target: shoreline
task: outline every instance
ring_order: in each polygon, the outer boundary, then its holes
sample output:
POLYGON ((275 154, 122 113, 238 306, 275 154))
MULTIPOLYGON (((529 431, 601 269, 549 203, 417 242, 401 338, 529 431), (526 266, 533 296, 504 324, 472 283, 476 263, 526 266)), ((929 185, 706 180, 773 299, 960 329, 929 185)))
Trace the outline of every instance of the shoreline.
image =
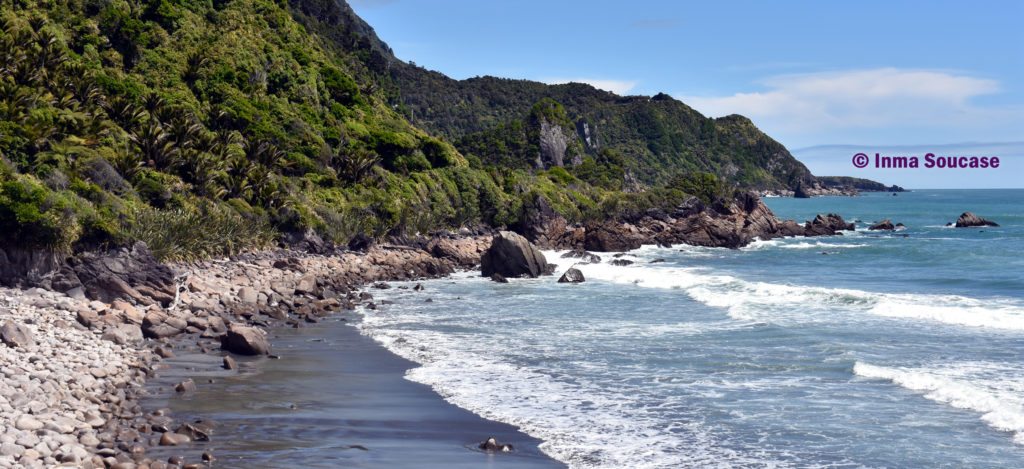
MULTIPOLYGON (((35 340, 26 347, 0 346, 0 352, 29 363, 6 360, 2 371, 6 377, 0 404, 5 411, 0 439, 3 443, 0 467, 46 467, 69 463, 79 467, 142 468, 199 467, 217 460, 217 454, 197 449, 218 446, 217 425, 195 414, 181 415, 152 403, 192 397, 223 378, 240 374, 235 370, 225 370, 224 356, 233 356, 234 367, 282 361, 274 348, 281 331, 320 331, 322 321, 331 324, 357 318, 350 312, 358 307, 377 308, 370 290, 374 282, 442 278, 477 261, 490 236, 468 236, 448 239, 441 256, 405 246, 372 246, 365 252, 337 252, 325 255, 284 250, 264 251, 224 259, 169 266, 179 283, 173 304, 165 308, 155 302, 146 306, 113 299, 110 303, 43 289, 0 289, 0 321, 13 320, 35 340), (269 355, 250 357, 224 351, 219 339, 237 326, 253 331, 267 343, 269 355), (20 375, 31 375, 30 400, 37 393, 69 387, 77 393, 74 398, 58 394, 44 405, 33 403, 24 414, 12 412, 24 403, 13 398, 13 386, 22 385, 20 375), (101 350, 107 354, 91 366, 72 368, 76 358, 59 354, 83 350, 101 350), (85 409, 64 417, 58 409, 70 406, 85 409), (53 336, 74 336, 71 347, 53 336), (44 355, 56 366, 28 365, 44 363, 44 355), (78 390, 89 385, 91 393, 78 390)), ((463 460, 466 468, 484 463, 506 467, 566 467, 538 450, 539 441, 504 423, 491 421, 449 403, 429 387, 403 379, 406 371, 415 366, 347 325, 343 332, 353 352, 388 366, 374 379, 400 389, 419 405, 417 412, 438 414, 467 431, 439 425, 429 433, 406 429, 413 440, 439 433, 458 440, 458 456, 446 455, 445 461, 463 460), (513 454, 486 453, 475 446, 492 435, 517 445, 513 454)), ((368 387, 359 391, 368 395, 376 388, 368 387)))
MULTIPOLYGON (((276 327, 300 328, 361 307, 371 311, 377 308, 370 288, 382 282, 440 278, 479 265, 484 252, 490 247, 493 234, 487 230, 397 240, 398 244, 365 243, 359 251, 323 247, 301 251, 282 249, 253 252, 223 259, 168 265, 157 263, 143 243, 102 253, 86 253, 42 279, 47 287, 71 286, 65 293, 37 289, 11 290, 16 295, 46 297, 39 305, 74 319, 69 327, 90 332, 92 342, 112 342, 133 359, 129 367, 99 374, 115 383, 115 390, 92 396, 105 423, 88 435, 74 425, 62 428, 84 448, 73 452, 71 446, 52 456, 28 454, 46 463, 69 462, 85 467, 148 468, 155 469, 196 462, 173 458, 172 465, 148 457, 149 449, 166 447, 185 448, 194 440, 205 440, 216 431, 202 422, 185 422, 166 411, 144 412, 139 405, 140 391, 147 380, 168 371, 166 360, 191 350, 219 357, 222 349, 239 355, 274 356, 273 345, 264 331, 276 327)), ((537 246, 619 252, 652 243, 734 247, 762 235, 772 237, 832 235, 848 226, 838 215, 819 216, 802 227, 792 221, 779 221, 755 194, 747 194, 724 207, 708 207, 698 203, 679 213, 680 218, 654 212, 635 224, 613 220, 601 225, 569 227, 558 217, 539 219, 525 229, 537 246)), ((0 467, 20 462, 25 451, 33 448, 8 426, 0 467)), ((183 379, 166 392, 190 394, 205 386, 201 380, 183 379)), ((66 377, 51 386, 59 387, 75 379, 66 377)), ((491 435, 479 435, 477 443, 491 435)), ((22 321, 32 330, 32 321, 22 321)))
POLYGON ((146 386, 164 391, 143 400, 143 407, 149 412, 168 407, 173 415, 186 420, 210 419, 216 422, 216 432, 208 442, 198 441, 186 448, 154 447, 149 455, 161 459, 181 454, 188 460, 198 460, 203 452, 212 450, 218 467, 232 468, 297 466, 306 467, 430 467, 473 468, 483 466, 511 468, 562 468, 567 467, 538 450, 539 441, 510 425, 487 419, 449 403, 428 386, 404 379, 406 371, 420 365, 394 354, 350 324, 360 319, 356 313, 343 313, 314 326, 301 328, 275 327, 268 330, 281 359, 258 358, 239 361, 239 371, 224 371, 216 355, 201 354, 198 350, 183 350, 179 356, 165 361, 170 367, 146 386), (486 453, 476 448, 477 442, 491 436, 516 447, 510 454, 486 453), (172 390, 175 381, 191 378, 200 383, 196 392, 182 396, 172 390), (330 373, 334 386, 303 389, 316 383, 315 373, 330 373), (331 459, 325 459, 324 449, 331 451, 331 459))

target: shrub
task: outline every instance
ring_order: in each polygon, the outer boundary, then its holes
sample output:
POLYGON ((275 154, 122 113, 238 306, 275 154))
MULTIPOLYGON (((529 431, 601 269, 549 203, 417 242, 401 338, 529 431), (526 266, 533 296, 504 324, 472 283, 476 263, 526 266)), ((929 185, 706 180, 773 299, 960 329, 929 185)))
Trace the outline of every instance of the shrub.
POLYGON ((159 210, 146 207, 137 209, 132 213, 124 228, 125 235, 130 239, 144 241, 160 261, 187 261, 211 257, 218 257, 234 255, 246 250, 265 248, 273 241, 273 231, 266 219, 243 216, 227 206, 210 203, 202 203, 198 207, 168 210, 159 210))
POLYGON ((19 175, 0 183, 0 237, 7 242, 29 247, 51 249, 67 253, 82 232, 69 199, 60 193, 52 192, 32 177, 19 175))

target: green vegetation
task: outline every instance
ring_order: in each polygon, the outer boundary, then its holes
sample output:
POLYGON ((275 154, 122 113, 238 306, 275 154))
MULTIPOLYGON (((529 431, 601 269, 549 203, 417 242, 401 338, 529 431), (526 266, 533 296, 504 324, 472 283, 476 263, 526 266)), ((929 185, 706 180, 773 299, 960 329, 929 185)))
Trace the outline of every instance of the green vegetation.
POLYGON ((458 82, 396 61, 390 51, 345 4, 329 0, 88 0, 50 1, 0 0, 0 242, 68 252, 144 240, 161 259, 182 260, 225 255, 269 245, 280 233, 312 230, 340 244, 357 234, 403 235, 472 224, 514 225, 538 196, 571 221, 642 213, 645 209, 678 203, 687 191, 708 191, 706 184, 676 184, 675 176, 705 171, 724 176, 714 192, 729 184, 773 186, 805 177, 806 170, 742 117, 708 120, 679 102, 665 98, 620 98, 583 85, 557 86, 488 78, 458 82), (541 125, 556 126, 569 138, 565 160, 579 163, 536 171, 541 125), (624 193, 631 173, 655 187, 643 193, 624 193), (586 124, 595 137, 588 143, 576 133, 586 124))

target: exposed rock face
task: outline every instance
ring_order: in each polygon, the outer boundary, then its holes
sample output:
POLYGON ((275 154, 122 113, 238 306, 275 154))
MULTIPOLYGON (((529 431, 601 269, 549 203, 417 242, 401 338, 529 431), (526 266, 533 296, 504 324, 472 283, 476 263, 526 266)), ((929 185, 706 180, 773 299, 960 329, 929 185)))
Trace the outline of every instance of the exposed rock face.
POLYGON ((886 219, 878 223, 871 225, 868 229, 873 231, 884 230, 894 230, 897 228, 893 224, 890 219, 886 219))
POLYGON ((570 226, 565 218, 554 210, 545 198, 539 196, 524 204, 520 221, 513 226, 513 230, 521 234, 534 244, 545 249, 557 249, 582 245, 584 234, 584 228, 577 226, 570 226))
POLYGON ((316 232, 310 229, 300 232, 294 232, 284 233, 281 238, 280 243, 285 246, 288 246, 294 249, 306 252, 321 254, 329 253, 333 246, 323 240, 316 232))
POLYGON ((756 239, 769 239, 788 236, 809 236, 832 235, 841 230, 853 230, 853 224, 847 223, 840 216, 832 214, 821 216, 803 226, 791 220, 780 221, 754 192, 739 194, 734 200, 720 200, 708 206, 693 196, 670 214, 660 210, 650 210, 643 215, 628 221, 610 220, 589 223, 584 227, 565 226, 564 219, 553 221, 559 217, 540 201, 535 204, 540 210, 533 210, 534 217, 526 216, 526 221, 515 228, 526 236, 542 241, 545 248, 615 252, 637 249, 643 244, 655 244, 662 246, 685 244, 712 247, 739 248, 756 239))
POLYGON ((46 275, 58 269, 60 265, 61 257, 54 251, 26 249, 14 246, 0 246, 0 285, 14 286, 25 285, 40 285, 46 288, 50 288, 46 283, 46 275))
POLYGON ((586 226, 584 242, 584 248, 591 251, 606 252, 612 252, 627 251, 637 249, 643 244, 644 238, 634 225, 614 223, 593 223, 586 226))
POLYGON ((560 167, 564 165, 564 160, 570 141, 563 129, 559 125, 550 123, 545 119, 541 119, 540 123, 539 142, 540 153, 536 162, 538 169, 545 169, 556 166, 560 167))
POLYGON ((506 277, 537 277, 545 273, 548 269, 546 260, 542 253, 524 237, 509 231, 501 231, 493 239, 491 245, 481 258, 481 267, 482 275, 489 277, 496 273, 506 277))
POLYGON ((992 221, 980 217, 970 212, 964 212, 957 220, 954 226, 958 228, 967 227, 987 226, 998 227, 999 225, 992 221))
POLYGON ((221 338, 221 346, 223 350, 242 355, 267 355, 270 351, 270 345, 264 333, 253 327, 238 325, 233 323, 221 338))
POLYGON ((558 283, 581 283, 585 281, 584 274, 578 269, 574 268, 570 268, 559 278, 558 283))
POLYGON ((797 185, 795 189, 793 194, 794 198, 809 198, 812 196, 808 192, 802 183, 797 185))
POLYGON ((139 304, 148 305, 158 302, 167 305, 173 301, 176 287, 172 270, 155 259, 144 243, 138 242, 128 248, 116 249, 103 254, 93 253, 85 253, 72 259, 67 267, 61 271, 70 284, 79 283, 89 298, 106 302, 111 302, 116 299, 127 299, 139 304))
POLYGON ((838 232, 844 230, 851 231, 855 229, 854 223, 848 223, 839 215, 830 213, 826 215, 817 215, 815 219, 805 224, 805 236, 829 236, 839 234, 838 232))
POLYGON ((657 242, 664 244, 687 244, 711 247, 737 248, 746 245, 755 238, 766 239, 789 235, 792 230, 792 226, 782 224, 756 194, 747 192, 727 203, 719 201, 709 208, 694 198, 687 202, 676 214, 682 217, 657 236, 657 242))
POLYGON ((14 348, 24 348, 33 345, 35 342, 33 335, 29 329, 22 325, 10 320, 6 320, 0 327, 0 340, 9 347, 14 348))

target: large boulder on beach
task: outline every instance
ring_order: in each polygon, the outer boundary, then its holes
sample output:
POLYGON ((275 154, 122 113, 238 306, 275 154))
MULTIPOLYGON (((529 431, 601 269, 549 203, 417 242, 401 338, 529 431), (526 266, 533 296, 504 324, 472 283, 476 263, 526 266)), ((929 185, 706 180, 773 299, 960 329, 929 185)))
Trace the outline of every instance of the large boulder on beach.
POLYGON ((241 355, 266 355, 270 353, 270 343, 263 332, 253 327, 232 324, 224 335, 221 336, 221 349, 241 355))
POLYGON ((956 228, 970 227, 989 226, 998 227, 999 225, 993 221, 982 218, 970 212, 964 212, 957 220, 955 224, 956 228))
POLYGON ((6 320, 0 327, 0 340, 9 347, 14 348, 24 348, 35 344, 34 337, 29 329, 22 325, 10 320, 6 320))
POLYGON ((583 274, 579 269, 574 268, 570 268, 559 278, 558 283, 581 283, 585 281, 585 278, 583 274))
POLYGON ((896 229, 895 225, 888 218, 878 223, 871 225, 868 229, 872 231, 887 230, 891 231, 896 229))
POLYGON ((854 223, 848 223, 839 215, 831 213, 826 215, 818 214, 813 221, 808 221, 805 225, 805 236, 830 236, 840 234, 839 231, 852 231, 856 229, 854 223))
POLYGON ((505 277, 536 277, 548 273, 548 264, 543 254, 523 236, 509 231, 500 231, 493 239, 490 246, 481 258, 481 272, 483 276, 490 277, 495 274, 499 274, 505 277))

